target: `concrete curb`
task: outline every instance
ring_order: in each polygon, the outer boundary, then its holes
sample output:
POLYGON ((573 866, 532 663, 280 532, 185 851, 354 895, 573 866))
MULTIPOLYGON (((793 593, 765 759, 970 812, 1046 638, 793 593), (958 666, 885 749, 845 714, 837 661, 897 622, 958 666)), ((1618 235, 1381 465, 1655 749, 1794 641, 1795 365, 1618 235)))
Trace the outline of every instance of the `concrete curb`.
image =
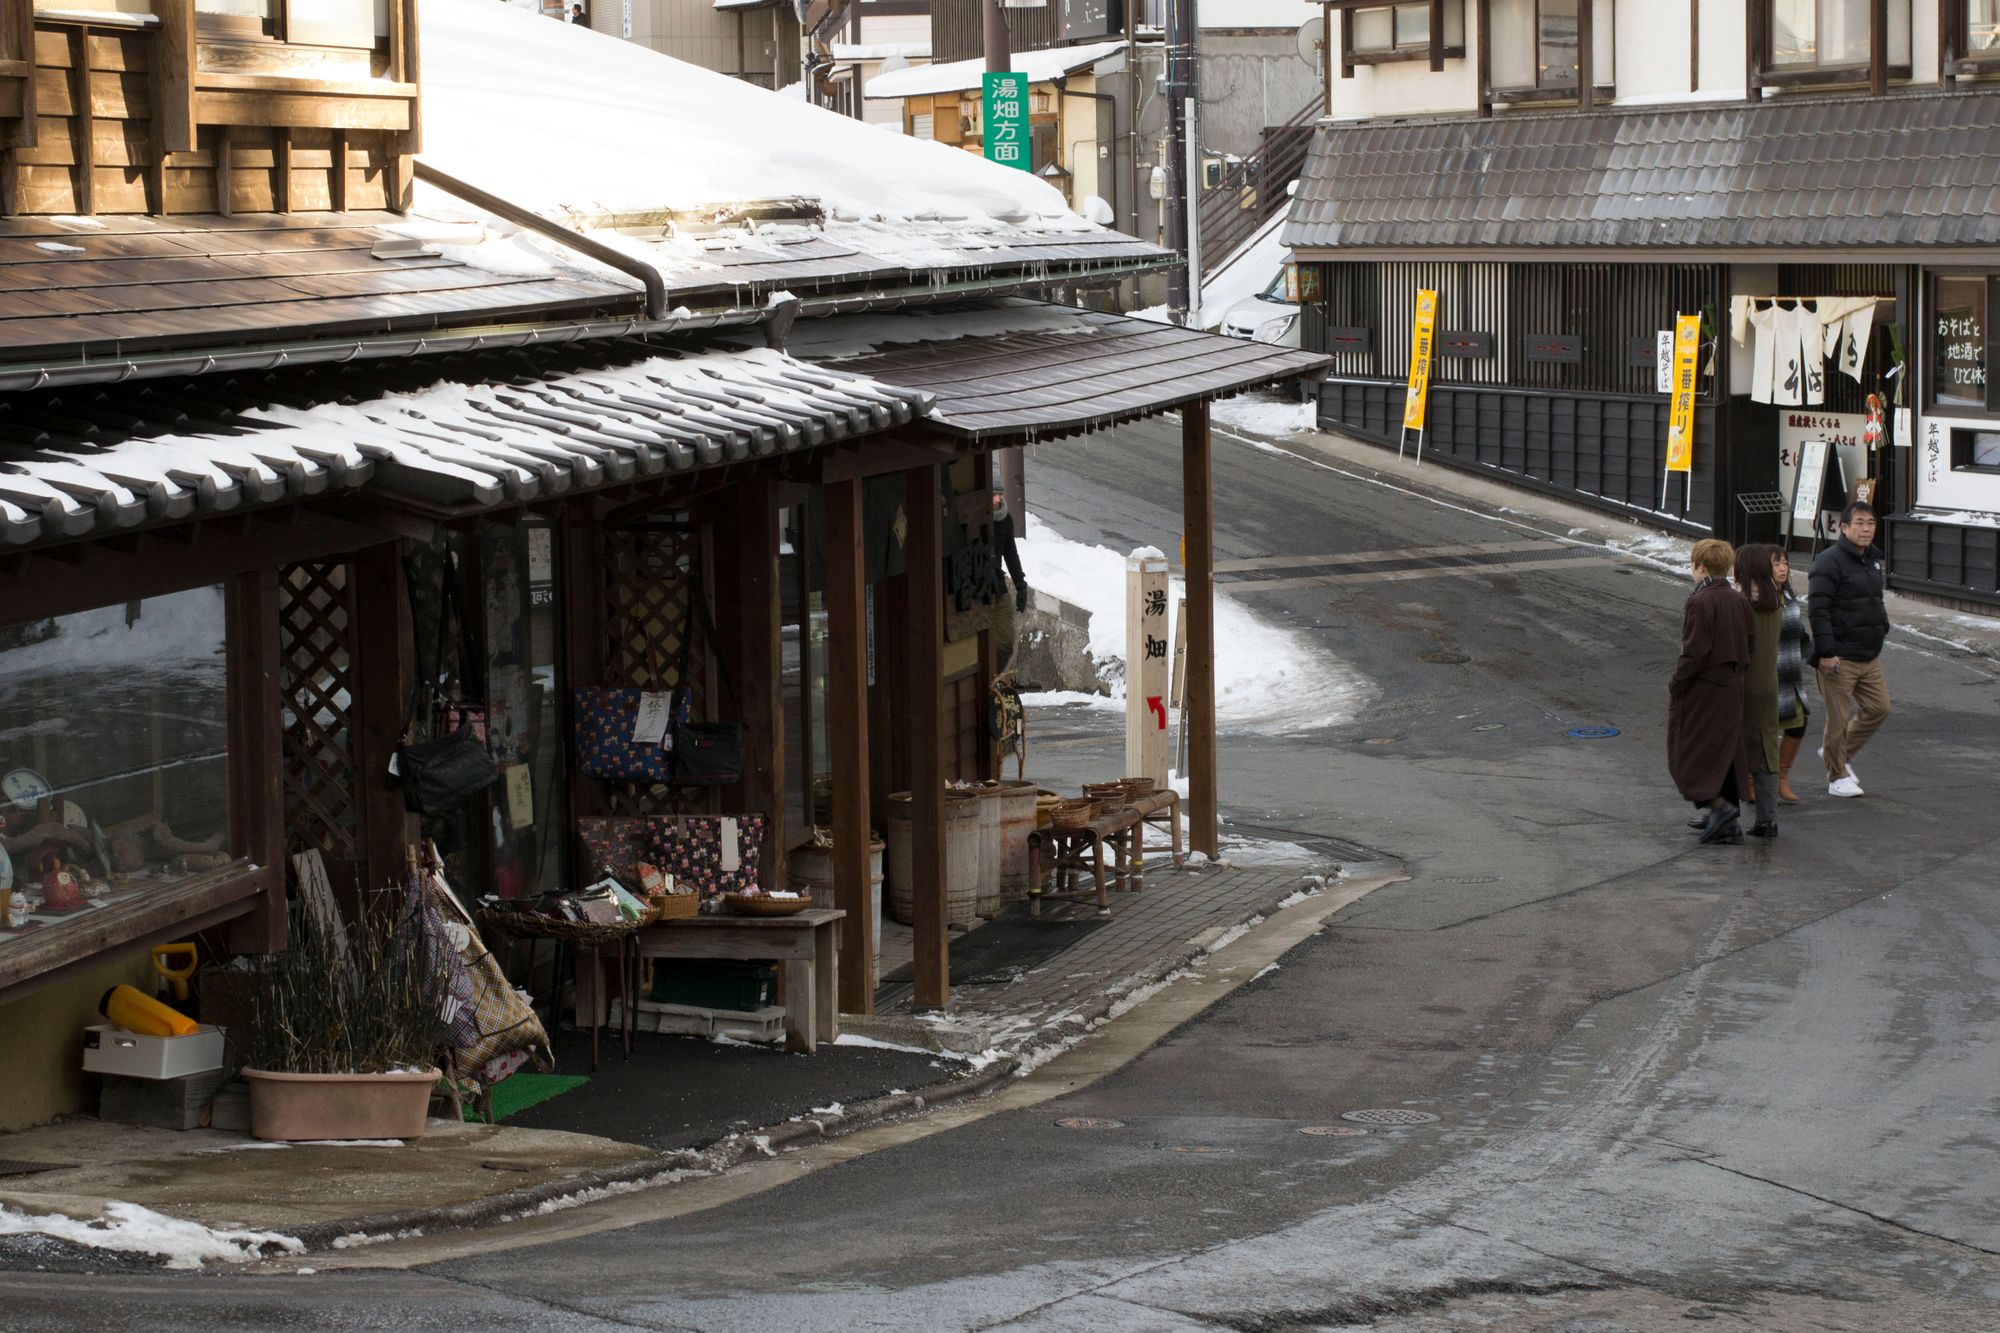
POLYGON ((980 1094, 1013 1074, 1021 1060, 1007 1056, 980 1068, 947 1076, 913 1092, 896 1093, 859 1103, 838 1116, 804 1117, 754 1131, 734 1133, 703 1148, 654 1153, 618 1166, 576 1174, 454 1205, 397 1210, 291 1228, 287 1232, 303 1243, 308 1252, 365 1247, 418 1233, 468 1229, 512 1219, 559 1200, 602 1192, 619 1192, 673 1182, 659 1178, 681 1173, 716 1174, 807 1140, 835 1138, 884 1121, 980 1094))

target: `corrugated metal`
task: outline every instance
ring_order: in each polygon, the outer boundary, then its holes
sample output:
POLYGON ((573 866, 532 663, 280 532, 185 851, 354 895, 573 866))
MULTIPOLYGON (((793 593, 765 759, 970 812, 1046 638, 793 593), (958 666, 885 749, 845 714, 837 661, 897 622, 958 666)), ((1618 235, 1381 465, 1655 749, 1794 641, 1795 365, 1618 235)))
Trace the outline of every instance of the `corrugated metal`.
POLYGON ((1761 106, 1730 104, 1577 114, 1509 114, 1494 118, 1328 124, 1320 127, 1282 239, 1292 248, 1370 247, 1471 252, 1483 247, 1794 249, 2000 245, 2000 93, 1989 91, 1867 97, 1784 98, 1761 106))
MULTIPOLYGON (((932 0, 932 57, 939 63, 980 57, 984 52, 982 0, 932 0)), ((1016 51, 1048 49, 1061 43, 1059 0, 1050 0, 1044 7, 1033 9, 1009 8, 1002 11, 1009 33, 1011 49, 1016 51)))

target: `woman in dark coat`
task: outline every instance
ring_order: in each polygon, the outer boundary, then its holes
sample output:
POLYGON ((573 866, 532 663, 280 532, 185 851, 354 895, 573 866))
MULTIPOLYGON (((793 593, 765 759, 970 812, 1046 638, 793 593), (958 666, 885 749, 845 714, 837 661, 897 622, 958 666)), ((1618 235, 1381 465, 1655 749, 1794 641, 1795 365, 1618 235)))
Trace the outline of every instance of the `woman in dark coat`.
POLYGON ((1734 563, 1733 551, 1726 541, 1709 539, 1696 543, 1691 553, 1694 588, 1685 605, 1682 648, 1669 683, 1668 760, 1670 771, 1682 796, 1707 810, 1701 821, 1702 843, 1737 843, 1743 836, 1737 813, 1744 794, 1751 790, 1744 758, 1744 678, 1752 654, 1753 614, 1748 601, 1726 581, 1734 563))
POLYGON ((1784 600, 1775 575, 1775 558, 1783 559, 1776 546, 1751 543, 1736 551, 1736 584, 1754 612, 1752 653, 1744 678, 1745 731, 1744 736, 1745 757, 1755 794, 1756 820, 1748 835, 1761 838, 1776 837, 1781 728, 1779 653, 1784 637, 1784 600))

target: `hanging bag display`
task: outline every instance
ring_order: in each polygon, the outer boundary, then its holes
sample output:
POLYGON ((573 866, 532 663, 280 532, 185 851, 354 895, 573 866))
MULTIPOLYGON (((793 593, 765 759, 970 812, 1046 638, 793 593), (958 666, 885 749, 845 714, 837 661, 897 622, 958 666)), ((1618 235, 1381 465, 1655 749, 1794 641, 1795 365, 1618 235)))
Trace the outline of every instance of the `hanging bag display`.
POLYGON ((655 785, 671 782, 673 775, 673 756, 677 738, 673 720, 686 712, 686 691, 674 690, 652 695, 636 688, 580 687, 571 690, 579 768, 588 776, 610 781, 655 785), (656 740, 641 740, 643 716, 650 707, 667 709, 666 728, 656 740))
MULTIPOLYGON (((741 781, 743 770, 743 728, 740 723, 722 721, 700 722, 689 720, 685 703, 692 659, 692 634, 695 611, 698 604, 702 626, 711 647, 719 643, 706 599, 698 592, 700 584, 690 579, 688 630, 683 636, 680 675, 683 705, 673 721, 673 782, 682 785, 731 785, 741 781)), ((717 661, 726 696, 734 703, 735 693, 726 662, 718 650, 717 661)))
MULTIPOLYGON (((418 680, 411 699, 397 753, 397 773, 401 781, 407 811, 428 816, 448 813, 499 780, 499 772, 488 754, 483 738, 483 711, 443 696, 435 676, 427 674, 418 648, 416 665, 418 680), (428 699, 432 739, 412 741, 418 714, 428 699), (446 729, 447 716, 455 724, 446 729)), ((448 550, 443 555, 436 669, 441 672, 450 619, 456 605, 454 557, 448 550)), ((404 566, 414 594, 414 568, 407 559, 404 566)), ((463 675, 466 646, 462 641, 460 670, 463 675)))

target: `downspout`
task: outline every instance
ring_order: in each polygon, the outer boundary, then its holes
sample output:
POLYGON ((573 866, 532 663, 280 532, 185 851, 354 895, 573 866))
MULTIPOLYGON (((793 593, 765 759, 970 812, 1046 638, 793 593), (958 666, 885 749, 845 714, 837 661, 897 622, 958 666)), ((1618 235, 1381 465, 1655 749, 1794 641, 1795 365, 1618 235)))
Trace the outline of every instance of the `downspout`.
POLYGON ((414 177, 521 227, 537 232, 596 261, 638 279, 645 288, 647 318, 656 321, 666 319, 669 309, 666 282, 654 266, 552 221, 528 209, 459 180, 417 158, 414 177))
MULTIPOLYGON (((1069 89, 1067 75, 1055 80, 1058 99, 1074 97, 1110 104, 1110 141, 1113 145, 1111 169, 1108 173, 1100 172, 1100 177, 1109 175, 1111 197, 1108 201, 1115 221, 1118 213, 1119 195, 1119 185, 1116 157, 1118 136, 1117 127, 1117 99, 1109 93, 1073 91, 1069 89)), ((1128 49, 1128 63, 1131 54, 1128 49)), ((1097 140, 1093 134, 1093 144, 1097 140)))

